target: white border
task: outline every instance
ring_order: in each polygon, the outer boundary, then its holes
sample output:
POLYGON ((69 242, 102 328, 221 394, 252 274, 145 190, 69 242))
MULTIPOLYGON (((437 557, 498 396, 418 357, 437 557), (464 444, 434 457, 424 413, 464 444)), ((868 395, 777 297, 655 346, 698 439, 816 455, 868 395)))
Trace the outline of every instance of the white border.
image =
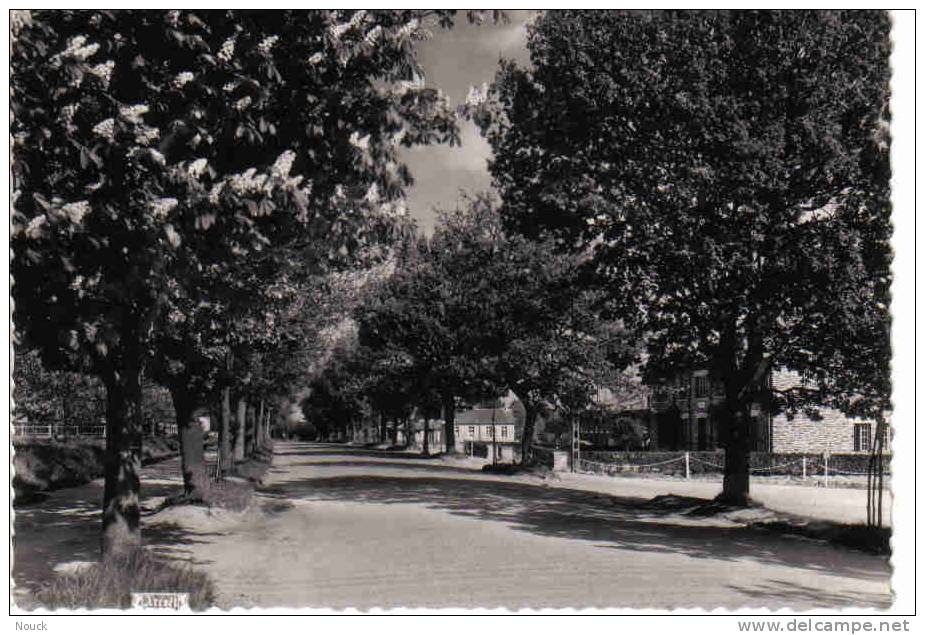
MULTIPOLYGON (((917 230, 915 222, 916 175, 915 81, 918 77, 915 15, 907 11, 893 13, 893 155, 894 244, 893 343, 895 454, 893 465, 895 495, 894 522, 894 585, 896 601, 889 614, 913 614, 919 605, 913 592, 918 555, 915 550, 914 479, 914 449, 920 449, 914 426, 919 409, 914 405, 919 392, 915 377, 918 343, 915 339, 917 292, 915 253, 917 230)), ((736 612, 697 617, 673 616, 670 621, 627 615, 631 610, 613 611, 580 611, 584 614, 598 614, 576 624, 555 620, 532 621, 529 628, 540 631, 579 628, 587 632, 603 631, 617 627, 631 633, 663 628, 685 632, 738 632, 736 612), (603 617, 600 613, 624 615, 618 618, 603 617)), ((348 617, 349 622, 331 622, 331 617, 320 617, 305 623, 290 617, 277 617, 267 623, 282 631, 312 629, 318 630, 362 628, 409 633, 434 629, 434 621, 406 617, 360 622, 348 617)), ((75 617, 53 616, 43 618, 50 630, 92 630, 99 634, 126 630, 127 624, 118 620, 95 617, 75 617)), ((129 627, 137 635, 162 634, 168 629, 196 627, 189 617, 150 617, 145 620, 133 620, 129 627)), ((476 624, 442 620, 439 627, 449 633, 472 629, 507 629, 523 627, 498 617, 490 617, 476 624)), ((264 626, 250 621, 223 621, 221 628, 230 630, 258 628, 264 626)), ((527 3, 505 3, 508 8, 552 8, 541 2, 527 3)), ((15 622, 36 623, 42 620, 36 617, 11 617, 9 627, 14 628, 15 622)), ((94 3, 68 3, 69 8, 93 8, 94 3)), ((851 1, 837 5, 860 8, 870 4, 851 1)), ((4 260, 4 284, 9 285, 8 261, 4 260)), ((777 613, 782 623, 790 622, 789 613, 777 613)), ((8 66, 3 65, 4 86, 8 86, 8 66)), ((776 8, 806 8, 784 2, 776 8)), ((8 34, 8 13, 4 11, 4 34, 8 34)), ((3 173, 5 188, 9 191, 8 168, 3 173)), ((3 224, 3 237, 9 242, 8 225, 3 224)), ((234 613, 264 614, 268 611, 234 611, 234 613)), ((691 3, 671 3, 684 8, 695 8, 691 3)), ((226 2, 214 6, 240 6, 238 2, 226 2)), ((4 356, 4 366, 9 377, 9 358, 4 356)), ((390 3, 370 3, 370 6, 395 6, 390 3)), ((562 610, 549 613, 568 614, 562 610)), ((750 615, 762 611, 745 611, 750 615)), ((292 3, 297 8, 309 7, 292 3)), ((913 3, 900 3, 913 8, 913 3)), ((849 610, 840 614, 854 614, 849 610)))

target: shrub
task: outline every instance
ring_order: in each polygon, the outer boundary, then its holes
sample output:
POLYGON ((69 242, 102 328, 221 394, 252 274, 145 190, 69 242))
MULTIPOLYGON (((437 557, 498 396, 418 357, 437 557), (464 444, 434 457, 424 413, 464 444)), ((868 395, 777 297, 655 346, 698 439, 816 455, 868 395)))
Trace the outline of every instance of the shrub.
POLYGON ((66 609, 131 608, 131 592, 167 592, 188 593, 190 606, 194 610, 204 610, 210 607, 214 599, 214 586, 206 574, 194 571, 189 566, 171 563, 140 549, 127 556, 113 558, 71 574, 64 575, 41 587, 36 595, 40 603, 48 609, 66 609))
MULTIPOLYGON (((50 439, 17 440, 13 442, 15 451, 14 462, 15 476, 13 482, 16 504, 25 504, 39 498, 39 493, 81 485, 103 476, 105 440, 84 438, 61 441, 50 439)), ((147 464, 177 455, 179 443, 176 437, 153 437, 145 439, 142 448, 142 463, 147 464)))

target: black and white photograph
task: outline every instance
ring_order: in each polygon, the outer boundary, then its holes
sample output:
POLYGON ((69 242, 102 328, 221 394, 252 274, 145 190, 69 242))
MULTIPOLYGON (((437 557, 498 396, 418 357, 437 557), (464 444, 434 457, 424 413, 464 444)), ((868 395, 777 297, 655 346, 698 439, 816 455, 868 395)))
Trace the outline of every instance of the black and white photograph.
POLYGON ((726 623, 727 630, 839 630, 838 623, 793 616, 862 614, 842 632, 908 632, 914 609, 914 253, 914 111, 896 95, 914 95, 913 58, 899 64, 897 30, 914 31, 915 12, 878 9, 81 9, 17 9, 9 11, 9 307, 10 613, 15 630, 46 630, 60 615, 401 614, 623 613, 633 615, 759 615, 726 623))

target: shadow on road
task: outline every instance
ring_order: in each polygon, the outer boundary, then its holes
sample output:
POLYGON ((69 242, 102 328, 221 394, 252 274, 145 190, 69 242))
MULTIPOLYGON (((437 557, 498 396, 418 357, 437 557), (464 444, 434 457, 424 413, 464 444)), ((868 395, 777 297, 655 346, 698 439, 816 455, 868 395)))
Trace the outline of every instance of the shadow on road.
MULTIPOLYGON (((13 576, 17 586, 33 589, 52 578, 54 567, 65 562, 98 560, 100 553, 101 510, 103 495, 103 485, 101 479, 81 486, 52 492, 40 502, 15 509, 13 545, 13 576)), ((141 494, 143 498, 167 496, 176 493, 178 487, 175 483, 142 482, 141 494)), ((153 469, 146 479, 156 479, 161 475, 153 469)), ((143 540, 148 541, 148 528, 146 524, 143 528, 143 540)), ((163 474, 167 474, 171 467, 162 467, 163 474)))
POLYGON ((806 604, 808 600, 813 606, 872 606, 885 608, 890 606, 891 602, 888 595, 883 599, 871 597, 865 594, 847 592, 843 593, 834 592, 817 587, 801 584, 791 581, 774 579, 764 583, 758 583, 750 587, 727 585, 729 589, 757 599, 763 604, 800 606, 806 604))
POLYGON ((290 462, 283 466, 273 468, 279 473, 285 473, 290 467, 307 466, 341 467, 354 468, 395 469, 434 473, 435 474, 459 474, 471 477, 475 471, 471 468, 457 467, 435 463, 422 463, 384 460, 378 461, 346 460, 336 461, 310 461, 290 462))
MULTIPOLYGON (((389 463, 374 461, 310 461, 312 457, 330 456, 311 447, 286 453, 305 456, 308 460, 297 464, 312 466, 314 474, 307 478, 278 481, 262 489, 262 495, 272 500, 266 505, 279 505, 286 499, 316 500, 384 504, 411 504, 483 521, 503 522, 516 529, 542 536, 591 541, 606 549, 675 554, 712 560, 741 561, 749 560, 824 573, 837 573, 861 579, 882 579, 889 567, 885 559, 835 548, 822 543, 791 536, 781 536, 739 525, 719 526, 685 516, 670 508, 659 509, 640 498, 617 497, 586 491, 481 478, 475 471, 435 464, 389 463), (325 472, 344 467, 384 467, 400 468, 412 473, 404 477, 391 474, 326 476, 325 472)), ((782 594, 788 592, 782 587, 775 592, 782 594)))

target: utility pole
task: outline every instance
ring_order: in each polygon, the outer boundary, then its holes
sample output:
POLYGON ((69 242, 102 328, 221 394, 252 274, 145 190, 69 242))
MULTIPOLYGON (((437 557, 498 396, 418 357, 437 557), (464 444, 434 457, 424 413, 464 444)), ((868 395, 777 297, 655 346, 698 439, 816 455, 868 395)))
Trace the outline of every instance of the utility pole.
POLYGON ((497 454, 498 454, 496 438, 496 434, 495 417, 496 409, 493 403, 492 412, 491 424, 492 430, 492 461, 493 465, 497 465, 497 454))
POLYGON ((577 473, 580 469, 580 422, 578 418, 573 418, 572 423, 572 471, 577 473))

